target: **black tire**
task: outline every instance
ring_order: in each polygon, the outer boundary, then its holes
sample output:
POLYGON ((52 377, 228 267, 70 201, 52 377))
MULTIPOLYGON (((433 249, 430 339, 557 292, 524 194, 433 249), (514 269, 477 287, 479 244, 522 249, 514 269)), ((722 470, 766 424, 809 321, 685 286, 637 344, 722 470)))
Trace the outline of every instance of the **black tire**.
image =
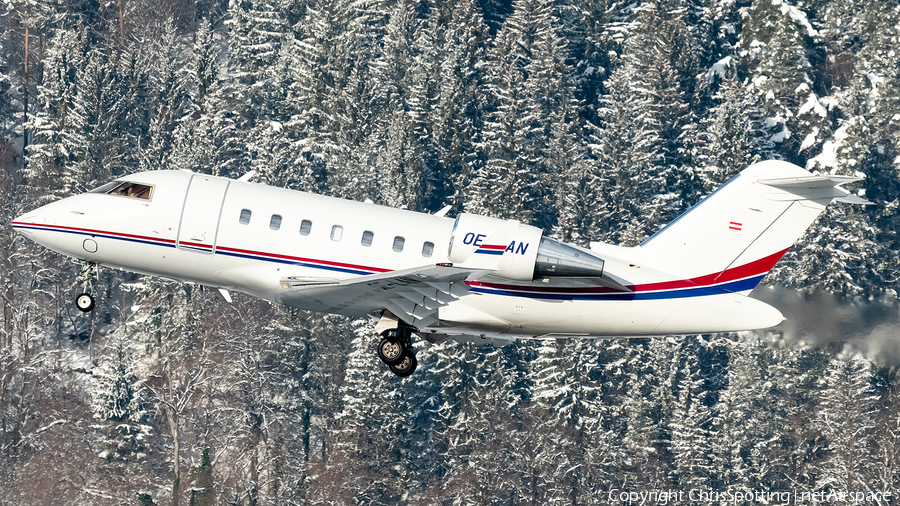
POLYGON ((378 346, 377 351, 379 357, 385 364, 390 366, 400 363, 404 358, 406 352, 406 348, 402 342, 398 339, 385 338, 381 340, 378 346))
POLYGON ((406 348, 403 355, 403 359, 398 363, 394 365, 389 365, 390 370, 399 377, 407 377, 413 374, 417 367, 417 360, 414 354, 406 348))
POLYGON ((81 311, 86 313, 91 311, 95 307, 95 303, 94 299, 90 294, 86 293, 80 293, 76 298, 75 302, 77 308, 81 311))

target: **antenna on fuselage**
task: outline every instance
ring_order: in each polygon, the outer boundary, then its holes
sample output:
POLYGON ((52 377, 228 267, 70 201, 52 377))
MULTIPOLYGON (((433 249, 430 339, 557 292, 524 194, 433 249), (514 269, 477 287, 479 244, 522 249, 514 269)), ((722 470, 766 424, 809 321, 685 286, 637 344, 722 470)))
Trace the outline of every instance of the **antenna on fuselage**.
POLYGON ((257 171, 253 170, 250 170, 250 171, 246 173, 238 179, 238 181, 247 182, 251 179, 257 175, 257 171))

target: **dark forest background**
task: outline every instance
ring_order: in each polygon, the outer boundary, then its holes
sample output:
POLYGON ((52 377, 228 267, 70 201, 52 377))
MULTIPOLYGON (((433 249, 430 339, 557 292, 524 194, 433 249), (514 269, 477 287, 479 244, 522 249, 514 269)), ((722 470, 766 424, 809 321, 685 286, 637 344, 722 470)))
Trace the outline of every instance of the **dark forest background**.
POLYGON ((900 279, 900 6, 893 0, 49 0, 3 0, 0 4, 0 477, 0 504, 447 504, 609 504, 607 490, 690 489, 839 492, 900 490, 900 394, 897 292, 900 279), (785 311, 792 324, 771 332, 605 341, 527 341, 504 347, 419 343, 419 370, 410 379, 395 378, 376 358, 371 323, 277 307, 239 294, 227 305, 214 290, 104 269, 94 288, 99 307, 85 317, 71 303, 81 287, 79 266, 16 235, 7 225, 15 216, 55 199, 91 189, 113 178, 142 170, 185 169, 236 178, 254 168, 268 184, 431 212, 444 207, 531 222, 564 241, 637 244, 750 163, 776 157, 817 172, 867 177, 853 188, 876 205, 831 207, 756 291, 785 311))

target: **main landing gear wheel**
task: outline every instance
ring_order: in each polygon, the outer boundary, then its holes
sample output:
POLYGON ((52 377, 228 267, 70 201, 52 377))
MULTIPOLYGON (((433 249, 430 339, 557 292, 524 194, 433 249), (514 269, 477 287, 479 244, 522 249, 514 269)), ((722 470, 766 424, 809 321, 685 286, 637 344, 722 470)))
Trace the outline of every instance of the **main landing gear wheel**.
POLYGON ((379 357, 386 365, 391 366, 398 364, 404 359, 406 348, 401 340, 396 337, 384 337, 378 345, 377 352, 379 357))
POLYGON ((94 308, 95 304, 94 298, 90 294, 86 293, 82 293, 78 295, 75 302, 78 309, 85 313, 90 312, 94 308))
POLYGON ((417 360, 414 354, 409 349, 404 349, 401 361, 394 365, 389 365, 390 370, 396 375, 400 377, 408 377, 417 369, 417 360))
POLYGON ((395 374, 400 377, 406 377, 411 375, 415 370, 417 366, 417 361, 412 349, 412 341, 411 337, 413 328, 404 324, 402 324, 394 329, 385 330, 382 334, 382 339, 377 348, 377 353, 379 357, 390 369, 395 374))

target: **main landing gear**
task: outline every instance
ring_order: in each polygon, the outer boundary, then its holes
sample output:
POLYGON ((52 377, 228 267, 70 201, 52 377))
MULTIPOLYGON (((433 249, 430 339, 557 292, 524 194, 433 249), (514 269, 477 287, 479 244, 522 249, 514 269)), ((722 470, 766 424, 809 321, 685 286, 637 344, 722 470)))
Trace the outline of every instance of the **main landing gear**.
POLYGON ((417 366, 417 361, 415 356, 412 351, 411 328, 403 325, 395 329, 389 329, 382 332, 382 339, 379 344, 377 350, 379 358, 388 366, 393 373, 400 377, 408 377, 414 372, 417 366))
POLYGON ((94 279, 97 277, 97 264, 92 262, 83 262, 81 276, 84 283, 84 292, 78 295, 75 300, 76 306, 79 310, 86 313, 91 311, 95 306, 95 301, 91 294, 89 293, 94 279))

